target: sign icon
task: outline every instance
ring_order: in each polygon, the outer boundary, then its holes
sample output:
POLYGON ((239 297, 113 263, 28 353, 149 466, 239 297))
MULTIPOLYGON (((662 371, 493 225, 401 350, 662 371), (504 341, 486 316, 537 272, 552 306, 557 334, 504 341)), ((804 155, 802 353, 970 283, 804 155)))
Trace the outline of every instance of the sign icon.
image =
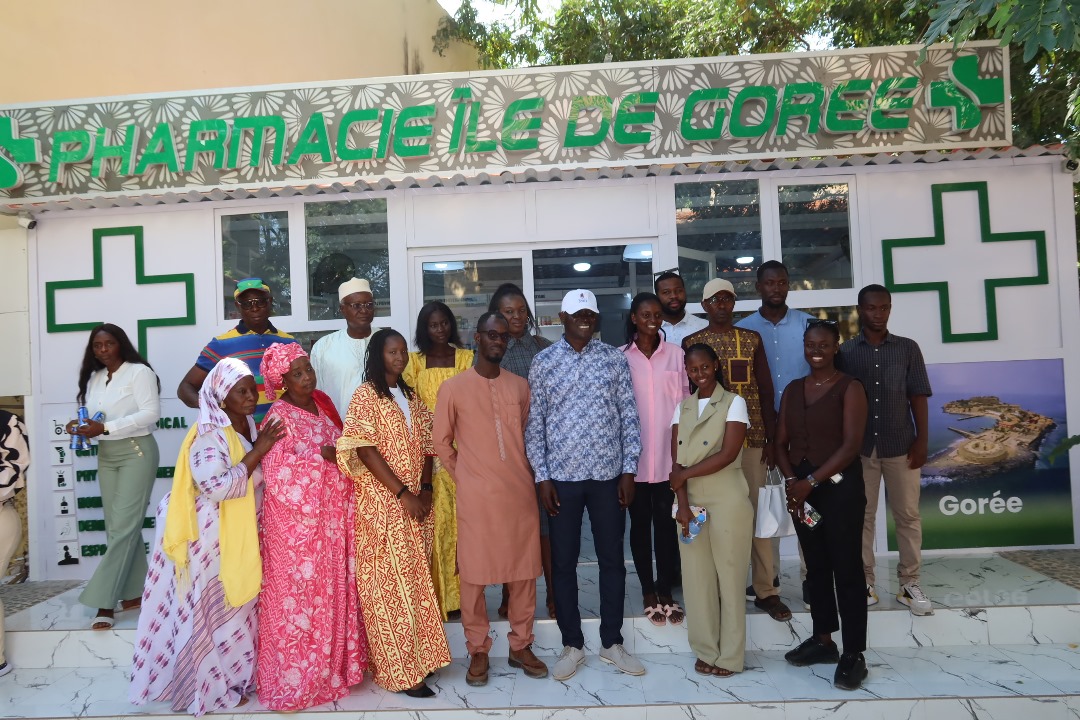
MULTIPOLYGON (((934 228, 933 236, 882 240, 883 265, 885 285, 891 292, 937 292, 941 321, 943 343, 986 341, 998 340, 997 305, 997 289, 1010 287, 1048 284, 1047 244, 1044 232, 1036 230, 1001 233, 991 231, 987 182, 955 183, 931 185, 934 228), (931 247, 948 245, 943 199, 946 193, 975 193, 978 207, 977 225, 980 238, 979 252, 991 255, 994 247, 981 244, 1021 241, 1032 241, 1036 268, 1036 274, 1006 277, 983 277, 986 330, 979 332, 953 332, 953 303, 968 303, 979 298, 951 297, 949 279, 920 282, 898 282, 895 273, 895 252, 910 248, 920 248, 922 265, 932 267, 936 264, 929 258, 931 247)), ((973 258, 969 266, 970 272, 977 272, 979 267, 994 267, 994 264, 973 258)))

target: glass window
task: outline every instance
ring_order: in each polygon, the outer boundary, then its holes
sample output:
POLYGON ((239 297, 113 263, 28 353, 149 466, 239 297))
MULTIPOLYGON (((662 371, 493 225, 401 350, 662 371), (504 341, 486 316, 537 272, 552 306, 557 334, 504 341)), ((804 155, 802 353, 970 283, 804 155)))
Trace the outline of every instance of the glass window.
POLYGON ((762 234, 758 182, 754 180, 734 180, 721 182, 679 183, 675 184, 677 235, 680 273, 684 280, 689 303, 699 302, 705 285, 709 280, 720 277, 732 281, 739 299, 756 298, 755 271, 762 261, 762 234))
POLYGON ((535 297, 534 312, 542 334, 549 340, 556 341, 561 337, 563 328, 559 316, 563 296, 570 290, 586 288, 595 294, 600 315, 599 339, 611 345, 620 346, 626 343, 626 321, 633 296, 642 291, 652 292, 652 267, 653 247, 650 243, 601 247, 567 248, 532 251, 535 297))
POLYGON ((509 281, 521 287, 523 278, 522 261, 518 258, 463 260, 436 260, 422 263, 423 302, 437 301, 445 303, 455 315, 463 347, 473 350, 476 322, 487 309, 492 295, 499 286, 509 281))
POLYGON ((340 284, 354 277, 368 279, 376 304, 375 317, 390 316, 389 249, 386 199, 372 199, 338 202, 308 203, 304 205, 308 271, 308 319, 313 320, 327 320, 341 318, 337 291, 340 284))
POLYGON ((778 187, 779 211, 782 261, 789 270, 791 290, 815 290, 853 287, 848 197, 849 191, 847 182, 809 185, 782 185, 778 187))
POLYGON ((274 299, 273 316, 287 316, 292 314, 289 249, 288 211, 222 215, 223 290, 224 302, 224 315, 226 319, 239 319, 239 313, 234 302, 233 294, 237 282, 248 277, 260 277, 271 289, 274 299))

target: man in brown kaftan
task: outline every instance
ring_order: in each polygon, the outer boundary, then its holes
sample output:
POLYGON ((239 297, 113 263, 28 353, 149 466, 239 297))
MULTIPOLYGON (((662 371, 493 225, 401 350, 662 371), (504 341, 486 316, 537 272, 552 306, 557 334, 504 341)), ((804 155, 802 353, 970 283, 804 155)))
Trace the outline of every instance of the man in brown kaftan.
POLYGON ((507 322, 497 313, 485 313, 476 324, 476 366, 444 382, 439 391, 433 435, 434 448, 457 486, 458 562, 461 592, 461 617, 471 662, 466 681, 473 686, 487 683, 491 642, 484 591, 486 584, 502 584, 509 586, 509 665, 521 668, 528 677, 547 677, 547 667, 532 652, 537 576, 541 573, 538 518, 533 474, 525 453, 524 431, 529 409, 529 384, 523 379, 499 368, 509 337, 507 322))

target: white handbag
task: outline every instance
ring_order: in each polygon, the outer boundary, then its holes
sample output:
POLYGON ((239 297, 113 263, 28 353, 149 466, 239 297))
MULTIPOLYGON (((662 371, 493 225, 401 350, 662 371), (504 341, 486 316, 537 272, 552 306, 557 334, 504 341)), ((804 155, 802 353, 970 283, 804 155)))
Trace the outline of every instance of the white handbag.
POLYGON ((775 466, 768 471, 765 486, 759 489, 759 493, 755 523, 755 538, 777 538, 794 535, 795 531, 793 520, 787 510, 786 486, 781 473, 775 466))

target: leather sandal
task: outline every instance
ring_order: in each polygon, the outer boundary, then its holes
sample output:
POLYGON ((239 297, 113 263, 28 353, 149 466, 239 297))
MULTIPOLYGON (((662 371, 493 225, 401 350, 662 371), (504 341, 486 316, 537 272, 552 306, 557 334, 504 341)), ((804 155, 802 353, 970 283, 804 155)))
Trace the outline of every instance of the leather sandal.
POLYGON ((791 620, 792 616, 790 610, 776 594, 763 599, 759 598, 754 600, 754 606, 768 613, 772 619, 781 622, 785 622, 791 620))
POLYGON ((667 615, 664 609, 660 604, 644 607, 644 616, 653 624, 661 627, 667 625, 667 615))
POLYGON ((665 616, 670 624, 674 626, 678 626, 682 624, 685 618, 685 612, 678 602, 672 600, 670 604, 664 604, 663 609, 665 616))

